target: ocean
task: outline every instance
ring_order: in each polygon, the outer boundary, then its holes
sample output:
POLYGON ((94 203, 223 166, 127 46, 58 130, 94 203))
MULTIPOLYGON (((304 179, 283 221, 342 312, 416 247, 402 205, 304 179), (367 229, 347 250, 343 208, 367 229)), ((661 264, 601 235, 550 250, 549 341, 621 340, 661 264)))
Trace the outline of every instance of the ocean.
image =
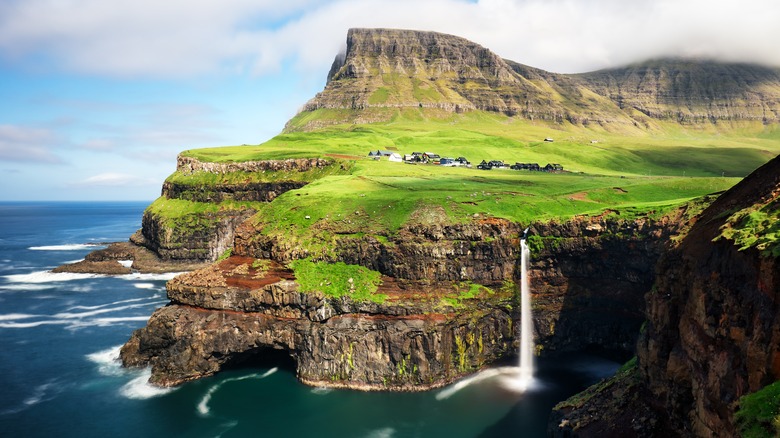
POLYGON ((620 364, 598 355, 578 354, 562 358, 538 360, 535 383, 525 393, 512 390, 511 374, 498 367, 442 389, 419 393, 363 392, 314 388, 299 384, 289 363, 271 361, 256 368, 235 369, 172 389, 159 389, 146 384, 149 370, 123 369, 118 360, 119 349, 134 330, 143 326, 155 309, 166 304, 165 282, 175 274, 106 276, 50 273, 51 269, 64 263, 77 261, 107 242, 124 241, 139 228, 146 202, 59 203, 30 202, 26 203, 0 203, 0 388, 0 435, 11 437, 343 437, 544 437, 550 408, 557 402, 614 372, 620 364))

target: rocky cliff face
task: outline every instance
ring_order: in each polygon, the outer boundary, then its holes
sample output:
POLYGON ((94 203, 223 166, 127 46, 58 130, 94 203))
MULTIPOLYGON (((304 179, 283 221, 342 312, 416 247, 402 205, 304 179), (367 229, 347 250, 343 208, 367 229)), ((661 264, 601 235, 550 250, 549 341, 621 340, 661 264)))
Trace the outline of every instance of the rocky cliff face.
POLYGON ((780 378, 780 252, 774 239, 778 224, 777 217, 780 200, 780 156, 759 169, 718 199, 692 222, 690 230, 680 244, 663 256, 656 267, 656 284, 647 297, 647 326, 638 343, 638 366, 630 373, 591 391, 587 401, 572 400, 560 405, 552 418, 551 433, 557 436, 602 436, 601 431, 624 427, 627 432, 623 436, 737 436, 734 416, 740 397, 758 390, 780 378))
POLYGON ((264 181, 220 182, 217 177, 201 181, 196 178, 182 182, 169 180, 164 183, 161 199, 220 205, 222 207, 203 212, 196 208, 190 213, 174 221, 171 214, 156 213, 153 209, 147 209, 143 216, 141 230, 132 237, 131 242, 152 250, 163 260, 182 261, 214 261, 233 245, 234 233, 238 226, 257 211, 250 206, 254 202, 270 202, 282 193, 302 187, 308 183, 305 178, 297 179, 296 175, 330 166, 334 161, 320 158, 255 161, 235 163, 215 163, 203 162, 191 157, 179 156, 177 162, 177 173, 187 176, 210 175, 218 176, 234 173, 247 173, 264 174, 283 173, 291 176, 285 179, 264 181))
POLYGON ((658 280, 654 291, 648 295, 648 328, 638 344, 640 370, 653 394, 665 403, 675 429, 681 433, 708 436, 735 435, 733 414, 739 397, 755 391, 780 378, 780 258, 755 247, 742 248, 730 239, 719 237, 730 226, 729 219, 735 212, 760 206, 776 212, 780 195, 780 157, 756 171, 719 199, 702 214, 678 248, 662 259, 658 266, 658 280))
POLYGON ((161 385, 173 385, 212 374, 229 365, 249 361, 270 349, 283 349, 294 359, 299 379, 307 384, 369 390, 421 390, 442 385, 466 373, 472 372, 508 353, 512 343, 511 293, 473 301, 458 309, 427 298, 420 299, 386 284, 379 290, 391 297, 385 304, 354 302, 348 299, 327 298, 319 294, 301 293, 287 271, 274 263, 268 271, 259 274, 252 264, 255 259, 233 257, 216 266, 179 277, 167 285, 172 303, 154 313, 146 327, 136 332, 122 350, 122 359, 127 366, 152 364, 152 382, 161 385))
POLYGON ((668 120, 685 124, 733 121, 755 121, 775 124, 780 118, 780 73, 779 69, 743 64, 726 64, 706 61, 674 60, 655 61, 628 67, 576 75, 557 74, 505 60, 483 47, 459 37, 431 32, 389 29, 352 29, 348 32, 346 53, 337 57, 330 71, 325 89, 304 106, 304 113, 322 109, 353 110, 328 121, 319 120, 298 124, 294 119, 287 126, 287 131, 316 129, 327 123, 345 122, 362 123, 389 120, 399 108, 428 108, 453 113, 475 110, 497 112, 528 119, 579 124, 650 126, 653 119, 668 120))
MULTIPOLYGON (((515 286, 518 270, 520 224, 492 219, 457 225, 410 225, 388 241, 365 236, 342 238, 331 252, 338 261, 367 266, 384 274, 379 292, 389 297, 383 304, 301 293, 293 275, 279 264, 304 255, 281 242, 269 241, 247 223, 237 232, 234 256, 214 266, 173 280, 167 285, 171 304, 154 313, 147 326, 136 332, 121 353, 126 366, 152 365, 152 382, 162 385, 173 385, 210 374, 273 349, 285 350, 295 361, 299 379, 309 384, 366 389, 421 390, 446 384, 456 378, 479 369, 504 356, 516 354, 515 326, 519 314, 515 286), (476 297, 457 298, 453 293, 465 280, 488 286, 476 297)), ((532 272, 536 336, 543 355, 595 346, 626 351, 633 347, 642 320, 641 299, 652 282, 651 267, 660 253, 663 240, 675 231, 676 218, 628 220, 608 216, 578 219, 562 224, 534 224, 531 230, 549 237, 536 241, 532 272)))
MULTIPOLYGON (((486 48, 459 37, 431 32, 388 29, 351 29, 348 34, 346 55, 337 57, 331 70, 326 88, 305 105, 304 111, 313 111, 321 108, 358 110, 353 116, 355 121, 366 122, 385 120, 392 116, 393 112, 382 112, 381 109, 426 108, 456 113, 474 110, 492 111, 525 118, 560 122, 567 120, 603 122, 617 119, 618 109, 608 101, 592 94, 587 100, 603 101, 607 108, 594 106, 585 113, 575 114, 574 108, 587 101, 579 90, 579 84, 564 76, 524 67, 501 58, 486 48), (572 106, 563 102, 572 100, 572 106)), ((288 124, 287 130, 320 128, 323 120, 314 125, 300 126, 288 124)))
POLYGON ((531 261, 530 271, 536 326, 536 341, 546 355, 564 351, 577 351, 592 347, 630 354, 634 351, 635 342, 645 318, 643 295, 652 288, 655 277, 654 267, 671 237, 678 234, 690 207, 684 207, 672 214, 656 220, 645 218, 625 220, 616 215, 605 214, 601 216, 576 218, 570 222, 534 224, 530 244, 538 246, 531 261))
POLYGON ((608 97, 624 110, 636 110, 652 118, 676 121, 685 124, 746 120, 767 123, 776 123, 780 118, 780 73, 779 69, 745 64, 726 64, 708 61, 661 60, 626 67, 578 75, 589 88, 600 95, 608 97))

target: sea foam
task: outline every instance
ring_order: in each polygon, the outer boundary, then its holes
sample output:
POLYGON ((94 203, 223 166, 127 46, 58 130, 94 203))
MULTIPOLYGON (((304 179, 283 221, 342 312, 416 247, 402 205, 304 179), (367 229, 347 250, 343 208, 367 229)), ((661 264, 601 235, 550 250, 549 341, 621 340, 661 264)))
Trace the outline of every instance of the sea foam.
POLYGON ((528 381, 522 379, 521 371, 519 367, 500 367, 487 369, 467 378, 461 380, 445 388, 436 394, 435 398, 441 401, 449 398, 461 390, 471 385, 490 379, 499 378, 503 388, 509 390, 516 392, 523 392, 527 390, 537 389, 541 383, 536 379, 532 379, 528 381))
POLYGON ((220 389, 225 384, 231 382, 244 380, 252 378, 256 378, 261 379, 269 376, 275 373, 279 369, 275 366, 261 375, 256 374, 252 374, 244 376, 226 379, 218 383, 211 387, 197 405, 197 411, 200 416, 208 416, 210 413, 210 409, 208 405, 214 393, 220 389))
POLYGON ((392 438, 395 434, 395 430, 391 427, 388 427, 380 429, 374 430, 368 433, 367 438, 392 438))
POLYGON ((98 365, 98 372, 103 375, 110 376, 115 376, 124 374, 124 371, 121 366, 120 356, 120 352, 122 345, 117 345, 110 348, 86 355, 86 358, 90 361, 98 365))
POLYGON ((104 246, 100 244, 66 244, 62 245, 53 245, 37 246, 29 247, 28 250, 41 251, 68 251, 81 250, 104 246))
POLYGON ((172 392, 176 388, 162 388, 151 385, 148 381, 151 376, 151 370, 147 368, 139 372, 140 374, 121 387, 119 391, 122 396, 131 399, 146 399, 161 396, 172 392))
POLYGON ((102 277, 102 275, 96 274, 70 273, 54 273, 50 271, 37 271, 26 274, 17 274, 5 275, 4 278, 11 283, 19 283, 36 284, 58 282, 62 282, 74 280, 79 280, 102 277))

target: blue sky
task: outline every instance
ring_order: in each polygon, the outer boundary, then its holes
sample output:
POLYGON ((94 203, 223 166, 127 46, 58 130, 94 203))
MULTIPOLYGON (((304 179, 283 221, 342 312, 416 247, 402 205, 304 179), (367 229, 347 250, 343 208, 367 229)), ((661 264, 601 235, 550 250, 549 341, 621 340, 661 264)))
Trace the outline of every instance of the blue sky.
POLYGON ((335 55, 343 48, 349 27, 389 27, 439 31, 463 36, 515 61, 556 72, 582 72, 664 56, 694 56, 780 66, 780 25, 780 3, 775 0, 477 0, 287 0, 283 2, 267 0, 116 0, 2 0, 0 8, 0 200, 154 200, 159 194, 163 180, 174 170, 176 155, 183 150, 202 147, 261 143, 283 130, 284 123, 310 98, 324 87, 326 73, 335 55))

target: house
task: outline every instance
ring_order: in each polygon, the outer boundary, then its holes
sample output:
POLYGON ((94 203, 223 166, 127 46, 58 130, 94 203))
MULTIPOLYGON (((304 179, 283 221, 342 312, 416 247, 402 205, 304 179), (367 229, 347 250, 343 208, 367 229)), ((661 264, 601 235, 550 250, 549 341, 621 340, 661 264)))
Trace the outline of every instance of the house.
POLYGON ((540 171, 541 169, 538 163, 528 163, 527 166, 527 170, 534 171, 540 171))
POLYGON ((491 170, 492 168, 492 167, 489 163, 484 160, 483 159, 481 163, 477 165, 477 169, 484 170, 491 170))
POLYGON ((401 156, 397 152, 393 152, 388 150, 378 150, 374 151, 369 151, 368 157, 373 159, 378 160, 384 157, 387 157, 389 161, 399 162, 402 160, 401 156))
POLYGON ((430 152, 425 152, 423 155, 424 161, 429 162, 434 162, 434 163, 439 161, 441 157, 438 154, 430 152))
POLYGON ((455 161, 459 162, 461 166, 471 167, 471 163, 464 157, 460 156, 462 157, 458 157, 455 161))
POLYGON ((492 168, 503 168, 507 166, 502 162, 504 161, 496 160, 492 160, 488 163, 491 167, 492 168))
POLYGON ((460 162, 453 158, 442 158, 439 160, 439 164, 443 166, 450 167, 456 167, 461 166, 460 162))
POLYGON ((548 163, 543 169, 544 171, 549 172, 558 172, 563 171, 563 166, 559 164, 555 163, 548 163))

